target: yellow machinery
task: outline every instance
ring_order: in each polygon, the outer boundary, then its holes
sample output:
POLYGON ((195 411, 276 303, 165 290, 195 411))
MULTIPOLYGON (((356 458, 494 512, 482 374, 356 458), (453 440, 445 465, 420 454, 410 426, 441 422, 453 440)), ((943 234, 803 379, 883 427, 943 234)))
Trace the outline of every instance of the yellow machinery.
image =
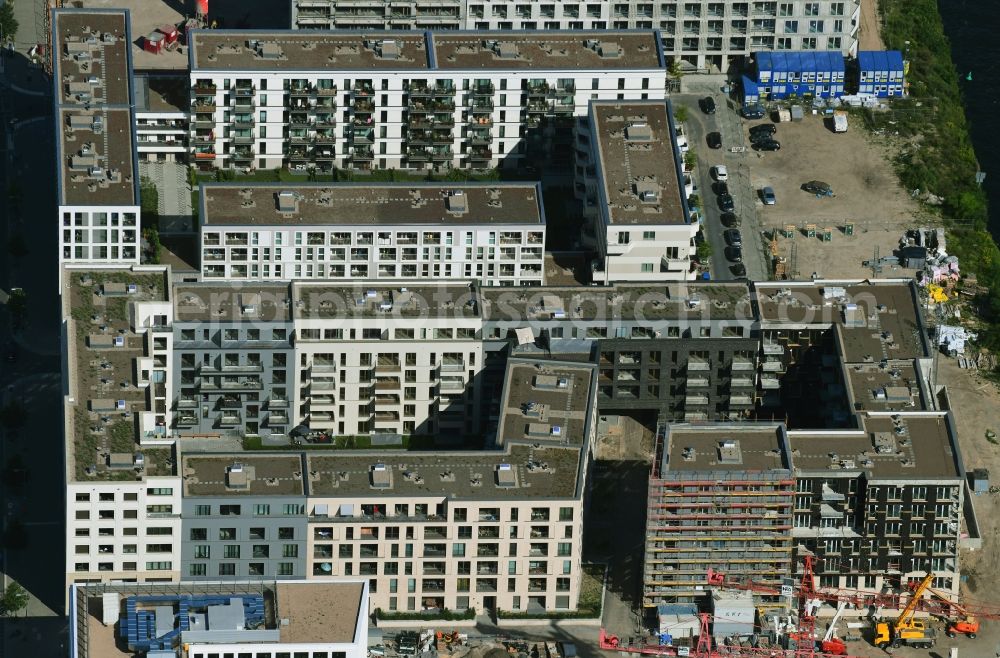
POLYGON ((933 574, 928 574, 914 590, 910 600, 897 619, 891 623, 881 622, 877 623, 874 643, 879 649, 898 648, 905 645, 924 649, 933 647, 935 643, 935 632, 922 621, 914 619, 915 612, 933 580, 933 574))

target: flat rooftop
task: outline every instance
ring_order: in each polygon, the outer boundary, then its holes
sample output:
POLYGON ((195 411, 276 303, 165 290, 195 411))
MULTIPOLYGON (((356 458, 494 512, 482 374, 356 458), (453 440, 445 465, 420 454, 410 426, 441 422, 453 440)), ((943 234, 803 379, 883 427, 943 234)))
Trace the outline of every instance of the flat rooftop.
MULTIPOLYGON (((67 473, 70 481, 136 480, 137 476, 173 475, 175 471, 173 450, 166 447, 151 448, 138 446, 138 413, 150 410, 146 389, 135 381, 136 359, 144 356, 144 338, 132 331, 128 307, 135 302, 167 300, 167 283, 165 274, 145 273, 139 274, 126 270, 65 270, 64 316, 72 321, 72 330, 68 333, 67 368, 70 390, 75 402, 72 406, 67 452, 67 473), (143 452, 145 466, 140 474, 130 464, 111 459, 113 455, 133 455, 143 452)), ((164 384, 149 384, 161 388, 164 384)))
POLYGON ((885 363, 867 363, 845 365, 849 386, 854 406, 853 411, 921 411, 927 408, 916 369, 912 361, 893 361, 885 363))
POLYGON ((302 469, 304 461, 299 453, 285 453, 251 454, 243 452, 238 454, 186 456, 182 461, 181 475, 184 480, 184 496, 235 496, 246 495, 269 496, 301 496, 305 494, 302 469))
POLYGON ((440 69, 472 70, 487 69, 583 70, 626 69, 660 69, 664 68, 655 34, 651 31, 632 32, 600 30, 596 31, 500 32, 436 32, 432 36, 436 67, 440 69))
POLYGON ((456 452, 393 452, 384 450, 363 452, 309 453, 307 457, 309 466, 311 495, 334 497, 364 497, 441 496, 456 499, 571 498, 578 496, 579 471, 582 447, 578 446, 540 445, 537 449, 531 445, 515 444, 504 450, 456 452), (500 473, 510 474, 512 485, 500 486, 500 473), (382 484, 376 487, 376 472, 382 484))
POLYGON ((389 71, 408 70, 426 70, 430 68, 425 33, 409 34, 398 32, 333 31, 270 31, 192 30, 189 34, 191 72, 195 74, 199 71, 321 71, 340 70, 367 71, 380 69, 389 71))
POLYGON ((126 15, 124 11, 111 9, 105 10, 92 9, 88 10, 55 10, 52 29, 56 36, 59 52, 54 62, 54 78, 59 81, 59 104, 64 105, 113 105, 128 106, 130 102, 129 86, 128 43, 126 29, 126 15))
POLYGON ((401 183, 397 184, 334 184, 258 185, 209 183, 202 186, 202 224, 208 226, 393 226, 397 225, 472 226, 483 224, 519 224, 540 225, 544 223, 541 196, 538 185, 521 183, 462 184, 458 185, 401 183))
POLYGON ((597 165, 608 207, 608 215, 611 225, 670 225, 687 224, 689 219, 684 207, 673 138, 668 123, 667 105, 664 101, 610 102, 591 102, 591 120, 595 134, 591 135, 597 144, 599 161, 597 165))
POLYGON ((784 427, 779 424, 723 423, 700 426, 696 425, 676 424, 668 427, 661 471, 665 478, 669 472, 726 472, 789 471, 791 460, 784 438, 784 427))
POLYGON ((175 319, 180 322, 286 322, 291 320, 290 290, 288 285, 255 285, 244 289, 236 285, 180 284, 174 288, 174 299, 175 319))
POLYGON ((547 361, 532 363, 512 362, 508 367, 505 380, 505 397, 501 402, 501 419, 497 439, 503 444, 518 441, 526 441, 543 445, 586 445, 590 442, 587 436, 593 368, 547 361))
POLYGON ((733 320, 753 321, 754 317, 750 290, 745 282, 681 283, 659 285, 637 284, 619 284, 607 287, 567 286, 512 289, 495 287, 481 287, 478 292, 483 301, 483 318, 488 321, 500 322, 527 319, 575 322, 619 318, 626 321, 686 320, 690 321, 733 320))
POLYGON ((96 108, 89 111, 63 108, 60 112, 61 140, 61 197, 63 205, 135 205, 135 191, 131 112, 127 109, 96 108))
POLYGON ((389 320, 400 318, 456 318, 469 319, 479 317, 480 311, 474 290, 468 285, 422 285, 399 287, 372 282, 350 285, 333 285, 306 283, 293 283, 293 306, 296 319, 363 318, 381 317, 389 320))
POLYGON ((929 357, 929 350, 911 283, 898 282, 868 283, 815 282, 807 285, 754 284, 762 323, 810 326, 838 326, 843 360, 847 363, 878 362, 885 359, 896 360, 929 357))
POLYGON ((926 479, 930 478, 961 479, 964 473, 953 427, 946 413, 927 413, 923 414, 862 415, 863 431, 853 430, 822 432, 794 431, 789 434, 796 469, 804 471, 865 471, 870 479, 926 479))
POLYGON ((277 608, 280 612, 282 620, 287 619, 288 623, 279 625, 281 643, 352 643, 357 632, 358 620, 361 615, 367 614, 367 610, 361 610, 364 588, 362 582, 321 582, 319 588, 312 583, 289 583, 278 581, 276 585, 277 608))
POLYGON ((135 108, 137 112, 160 113, 182 113, 186 115, 191 112, 190 97, 190 80, 188 76, 174 75, 158 75, 150 73, 144 73, 135 75, 133 83, 135 95, 135 108))

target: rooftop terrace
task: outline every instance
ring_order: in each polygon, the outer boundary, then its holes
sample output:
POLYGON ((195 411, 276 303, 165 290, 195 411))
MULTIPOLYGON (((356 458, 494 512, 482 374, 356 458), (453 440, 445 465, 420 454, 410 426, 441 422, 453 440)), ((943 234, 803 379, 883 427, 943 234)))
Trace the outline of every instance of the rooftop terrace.
POLYGON ((60 178, 62 183, 61 200, 64 205, 135 205, 135 190, 131 112, 127 109, 113 109, 97 108, 90 110, 62 108, 60 112, 61 140, 60 178))
POLYGON ((653 31, 627 32, 602 30, 598 31, 547 32, 437 32, 432 35, 435 58, 437 68, 462 70, 495 69, 571 70, 638 69, 650 69, 663 68, 657 41, 653 31))
POLYGON ((70 413, 67 459, 67 473, 71 481, 108 480, 133 480, 147 476, 163 476, 175 474, 175 456, 169 447, 142 447, 138 445, 138 414, 153 409, 153 391, 162 389, 163 384, 140 385, 135 381, 136 359, 145 356, 144 337, 132 331, 129 310, 130 303, 144 301, 162 301, 167 298, 166 277, 162 274, 138 274, 126 270, 106 271, 87 271, 72 269, 65 272, 64 314, 71 322, 67 355, 70 393, 74 400, 70 413), (144 468, 137 470, 134 457, 137 452, 143 453, 144 468))
POLYGON ((505 383, 506 396, 501 405, 501 421, 498 432, 498 439, 503 444, 515 441, 529 441, 541 445, 555 444, 588 445, 590 438, 585 434, 592 428, 588 428, 593 370, 584 366, 547 362, 529 363, 513 361, 508 367, 505 383))
POLYGON ((825 432, 793 431, 789 435, 796 468, 803 471, 865 471, 870 479, 925 479, 932 478, 959 479, 965 476, 957 446, 953 423, 946 413, 896 414, 862 414, 863 429, 825 432))
POLYGON ((483 319, 494 322, 521 321, 525 319, 571 321, 602 321, 613 318, 629 321, 644 321, 682 320, 697 321, 722 320, 753 320, 750 290, 745 283, 672 283, 667 285, 623 284, 607 287, 573 286, 520 289, 485 287, 478 289, 483 302, 483 319))
POLYGON ((174 298, 175 319, 181 322, 283 322, 291 320, 290 294, 288 285, 255 285, 249 288, 242 288, 236 285, 221 286, 201 284, 182 284, 175 287, 174 298))
POLYGON ((245 31, 194 30, 189 33, 191 71, 322 71, 337 70, 368 71, 382 69, 392 71, 429 69, 425 34, 421 33, 413 35, 399 32, 328 31, 245 31))
POLYGON ((303 459, 301 455, 284 453, 254 454, 230 454, 187 456, 183 458, 181 474, 184 480, 184 496, 230 496, 247 495, 270 496, 301 496, 305 494, 302 469, 303 459))
POLYGON ((666 225, 687 224, 689 219, 683 203, 673 139, 669 128, 666 102, 657 101, 615 102, 591 102, 592 137, 598 146, 598 172, 603 182, 604 198, 608 204, 608 218, 612 225, 666 225))
POLYGON ((470 319, 478 317, 480 312, 474 291, 469 285, 409 286, 403 288, 381 284, 329 285, 305 283, 295 283, 293 288, 295 319, 316 319, 364 317, 404 318, 443 317, 470 319))
POLYGON ((128 48, 125 13, 120 10, 56 10, 52 28, 57 40, 59 52, 54 64, 54 78, 59 81, 59 104, 64 105, 109 105, 128 106, 130 102, 129 87, 128 48))
POLYGON ((537 184, 511 183, 463 184, 458 188, 443 184, 422 184, 418 183, 326 184, 282 185, 203 184, 201 222, 209 226, 337 226, 370 225, 376 226, 415 225, 543 224, 543 215, 540 192, 537 184))
POLYGON ((791 468, 791 459, 785 439, 784 426, 777 424, 728 423, 701 426, 695 425, 672 425, 668 428, 661 472, 665 478, 672 472, 722 472, 785 471, 791 468))
POLYGON ((870 283, 829 283, 821 281, 804 285, 754 284, 762 322, 809 326, 839 326, 842 355, 846 363, 878 362, 884 359, 897 360, 929 357, 929 351, 917 303, 910 283, 900 282, 870 283))

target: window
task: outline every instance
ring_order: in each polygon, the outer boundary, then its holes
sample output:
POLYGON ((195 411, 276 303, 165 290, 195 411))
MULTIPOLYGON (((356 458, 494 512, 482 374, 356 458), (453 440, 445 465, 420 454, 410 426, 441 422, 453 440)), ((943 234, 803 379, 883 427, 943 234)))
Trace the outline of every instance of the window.
POLYGON ((240 515, 241 511, 241 505, 220 505, 220 515, 226 516, 229 515, 240 515))
POLYGON ((644 231, 643 234, 643 240, 655 240, 655 231, 644 231))
POLYGON ((190 531, 190 540, 195 541, 207 541, 207 528, 192 528, 190 531))
POLYGON ((300 504, 285 504, 283 507, 283 515, 300 515, 304 513, 304 506, 300 504))
POLYGON ((653 264, 649 263, 642 263, 641 266, 641 271, 644 273, 649 273, 653 272, 653 264))
POLYGON ((278 531, 278 539, 289 540, 294 540, 294 528, 290 527, 281 527, 278 531))
POLYGON ((200 516, 211 515, 211 505, 197 505, 195 513, 200 516))
POLYGON ((227 559, 239 559, 240 555, 240 545, 237 544, 233 545, 226 545, 224 548, 224 557, 227 559))
POLYGON ((172 570, 172 562, 168 561, 160 561, 156 562, 146 562, 146 570, 150 571, 163 570, 172 570))
POLYGON ((170 514, 174 511, 172 505, 147 505, 146 510, 148 514, 170 514))
POLYGON ((270 514, 270 506, 267 504, 255 504, 253 510, 254 515, 259 516, 265 516, 270 514))
POLYGON ((194 577, 203 577, 207 575, 207 564, 189 564, 189 576, 194 577))
POLYGON ((236 539, 236 532, 235 528, 219 528, 219 540, 225 541, 227 540, 231 541, 236 539))
POLYGON ((619 232, 617 236, 617 244, 629 244, 630 240, 630 236, 629 232, 619 232))
POLYGON ((285 544, 282 548, 282 557, 289 558, 298 558, 298 545, 294 544, 285 544))
POLYGON ((173 488, 151 488, 147 490, 147 495, 155 496, 160 495, 173 495, 173 488))
POLYGON ((194 552, 194 559, 210 559, 210 545, 196 545, 194 552))
POLYGON ((220 563, 218 566, 218 576, 234 576, 236 573, 236 565, 233 563, 220 563))
POLYGON ((294 564, 289 562, 282 562, 278 564, 277 575, 282 576, 290 576, 294 575, 294 564))

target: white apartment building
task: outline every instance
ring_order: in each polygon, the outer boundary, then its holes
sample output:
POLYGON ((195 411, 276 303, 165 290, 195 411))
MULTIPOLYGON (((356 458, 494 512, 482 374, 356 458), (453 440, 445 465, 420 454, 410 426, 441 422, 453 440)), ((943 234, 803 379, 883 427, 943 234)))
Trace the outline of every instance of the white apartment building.
POLYGON ((140 223, 138 174, 135 147, 128 11, 123 10, 58 10, 53 14, 54 68, 53 79, 56 86, 57 156, 57 185, 59 201, 60 265, 67 262, 128 264, 139 262, 140 223))
POLYGON ((425 169, 512 167, 558 158, 561 145, 569 163, 570 145, 561 143, 576 116, 584 116, 591 99, 665 98, 666 63, 654 31, 619 32, 459 33, 255 32, 192 30, 189 52, 192 102, 191 161, 206 167, 265 168, 287 166, 293 170, 400 168, 425 169))
POLYGON ((319 279, 349 281, 408 282, 434 280, 480 281, 483 285, 515 286, 542 285, 544 277, 545 220, 539 183, 461 183, 456 185, 417 183, 318 183, 314 184, 203 184, 200 193, 201 273, 205 280, 256 280, 319 279))
POLYGON ((594 30, 659 29, 666 57, 680 60, 686 67, 723 73, 755 50, 832 50, 854 55, 857 50, 861 0, 789 0, 784 2, 769 0, 672 0, 667 2, 638 0, 554 0, 535 2, 524 0, 416 0, 388 3, 377 0, 292 0, 291 26, 301 30, 319 29, 484 30, 594 30))
POLYGON ((600 257, 593 265, 593 280, 605 284, 624 281, 690 280, 695 277, 690 261, 695 252, 694 237, 699 229, 688 208, 683 182, 682 161, 677 146, 669 103, 661 101, 594 101, 591 106, 587 125, 578 123, 575 194, 584 202, 584 216, 593 222, 583 233, 584 240, 596 247, 600 257))
POLYGON ((166 436, 167 409, 171 407, 172 374, 168 365, 172 342, 170 334, 161 330, 170 324, 172 313, 167 301, 168 283, 165 268, 95 269, 70 265, 61 270, 67 385, 65 420, 67 496, 67 583, 82 582, 177 580, 180 572, 180 526, 181 480, 176 469, 177 449, 174 439, 166 436))
POLYGON ((172 162, 186 160, 188 152, 190 108, 188 75, 184 74, 155 74, 151 73, 137 74, 133 81, 136 104, 136 133, 137 153, 140 161, 157 162, 172 162))

